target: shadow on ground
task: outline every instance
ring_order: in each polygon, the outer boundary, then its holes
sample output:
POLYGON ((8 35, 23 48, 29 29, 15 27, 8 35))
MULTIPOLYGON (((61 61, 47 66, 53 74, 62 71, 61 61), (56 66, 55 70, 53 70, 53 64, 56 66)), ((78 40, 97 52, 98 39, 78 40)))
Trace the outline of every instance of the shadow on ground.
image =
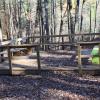
POLYGON ((73 74, 69 73, 65 74, 54 72, 48 71, 50 72, 43 73, 39 73, 39 75, 37 76, 30 75, 28 76, 0 76, 0 99, 3 100, 8 100, 6 99, 13 100, 11 99, 18 100, 26 99, 29 100, 75 100, 80 99, 85 100, 87 99, 92 100, 100 98, 100 80, 95 78, 95 77, 90 78, 86 76, 84 77, 79 77, 79 75, 77 74, 73 74))

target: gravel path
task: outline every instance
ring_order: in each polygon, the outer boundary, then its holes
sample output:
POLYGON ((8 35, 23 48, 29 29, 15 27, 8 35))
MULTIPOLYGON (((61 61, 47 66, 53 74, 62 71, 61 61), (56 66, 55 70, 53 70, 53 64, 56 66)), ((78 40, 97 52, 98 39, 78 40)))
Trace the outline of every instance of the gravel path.
POLYGON ((40 75, 36 76, 32 75, 20 76, 0 76, 0 100, 100 100, 100 77, 96 77, 85 75, 82 77, 81 77, 76 73, 67 73, 53 72, 49 72, 47 73, 41 73, 40 75))

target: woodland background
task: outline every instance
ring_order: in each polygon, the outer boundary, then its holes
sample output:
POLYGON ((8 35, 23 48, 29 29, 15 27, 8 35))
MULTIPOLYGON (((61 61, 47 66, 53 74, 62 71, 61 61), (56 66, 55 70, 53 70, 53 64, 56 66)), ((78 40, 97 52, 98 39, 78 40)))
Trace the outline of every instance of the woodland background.
MULTIPOLYGON (((1 42, 3 39, 16 39, 21 37, 38 36, 42 36, 61 35, 72 34, 76 34, 91 33, 89 34, 99 33, 100 31, 100 1, 98 0, 0 0, 0 24, 1 22, 0 29, 0 38, 1 42)), ((47 38, 47 40, 40 40, 45 42, 52 41, 59 41, 59 39, 52 38, 50 39, 47 38)))

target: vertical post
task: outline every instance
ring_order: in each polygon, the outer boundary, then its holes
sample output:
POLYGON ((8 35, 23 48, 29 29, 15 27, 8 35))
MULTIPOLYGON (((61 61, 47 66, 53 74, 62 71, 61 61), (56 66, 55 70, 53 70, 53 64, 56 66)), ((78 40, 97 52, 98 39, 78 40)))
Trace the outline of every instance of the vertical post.
MULTIPOLYGON (((3 40, 3 35, 2 37, 3 33, 2 35, 2 30, 1 19, 0 20, 0 45, 3 40)), ((0 55, 0 62, 3 62, 3 56, 5 55, 1 54, 0 55)), ((3 50, 3 48, 0 48, 0 52, 4 51, 3 50)))
POLYGON ((38 70, 40 71, 41 70, 40 59, 40 54, 39 49, 39 45, 36 45, 37 57, 38 70))
MULTIPOLYGON (((2 54, 4 53, 0 54, 0 62, 3 62, 4 60, 4 54, 2 54)), ((0 48, 0 52, 3 52, 3 48, 0 48)))
POLYGON ((8 46, 7 50, 8 48, 8 55, 9 67, 9 71, 12 76, 12 69, 11 56, 10 47, 8 46))
POLYGON ((100 65, 100 43, 99 45, 99 67, 100 65))
MULTIPOLYGON (((62 35, 62 44, 64 44, 64 37, 62 35)), ((64 45, 62 45, 62 50, 64 50, 64 45)))
POLYGON ((79 69, 79 73, 82 77, 82 68, 81 55, 81 47, 79 43, 78 46, 78 65, 79 69))

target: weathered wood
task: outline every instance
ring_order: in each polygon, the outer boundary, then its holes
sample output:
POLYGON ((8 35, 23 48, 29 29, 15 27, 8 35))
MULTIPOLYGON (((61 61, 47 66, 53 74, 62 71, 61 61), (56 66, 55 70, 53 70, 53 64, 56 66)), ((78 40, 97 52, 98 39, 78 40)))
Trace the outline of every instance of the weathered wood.
POLYGON ((100 43, 99 45, 99 66, 100 64, 100 43))
POLYGON ((64 43, 58 42, 60 43, 56 42, 58 43, 41 43, 38 45, 54 45, 67 46, 73 46, 71 45, 75 46, 76 44, 75 43, 63 42, 64 43))
POLYGON ((78 62, 79 72, 81 76, 82 74, 82 68, 81 55, 81 47, 79 43, 78 46, 78 62))
MULTIPOLYGON (((77 43, 78 49, 78 62, 80 73, 82 73, 81 66, 82 68, 81 59, 81 48, 79 47, 84 46, 88 46, 93 45, 91 46, 99 45, 99 59, 100 57, 100 41, 96 41, 92 42, 79 42, 77 43)), ((99 61, 100 63, 100 58, 99 61)))
MULTIPOLYGON (((11 49, 12 48, 26 48, 35 47, 36 49, 37 54, 37 58, 38 70, 40 70, 41 69, 40 64, 40 58, 39 49, 39 45, 38 44, 34 45, 36 44, 25 44, 21 45, 10 45, 7 47, 11 49)), ((11 54, 10 53, 12 52, 9 52, 9 59, 11 59, 11 54)), ((11 67, 11 60, 9 60, 10 64, 9 66, 11 67)))
POLYGON ((40 57, 39 46, 36 47, 37 57, 38 69, 40 72, 41 68, 40 61, 40 57))
MULTIPOLYGON (((30 36, 27 38, 47 38, 48 37, 50 38, 53 37, 51 38, 56 37, 67 37, 72 36, 73 38, 73 34, 67 34, 65 35, 52 35, 46 36, 48 35, 42 36, 30 36)), ((100 34, 100 33, 93 33, 89 34, 91 33, 85 33, 87 34, 83 33, 81 34, 74 34, 74 36, 87 36, 85 35, 90 36, 97 36, 95 35, 99 36, 100 34)))
POLYGON ((100 44, 100 41, 93 41, 91 42, 80 42, 76 43, 79 44, 81 46, 91 45, 94 46, 100 44))
POLYGON ((13 48, 24 48, 31 47, 35 47, 39 45, 40 44, 22 44, 20 45, 0 45, 0 48, 8 48, 6 47, 13 48))
POLYGON ((11 48, 7 47, 8 52, 8 56, 9 66, 9 71, 12 76, 12 67, 11 58, 11 54, 10 49, 11 48))
POLYGON ((9 45, 5 46, 5 45, 0 46, 0 48, 4 48, 7 49, 8 53, 8 57, 9 65, 9 71, 12 76, 12 65, 11 58, 12 58, 11 55, 12 57, 11 53, 11 49, 15 48, 13 49, 18 48, 26 48, 35 47, 36 49, 37 54, 37 58, 38 70, 40 70, 41 69, 40 64, 40 58, 39 49, 39 45, 37 44, 25 44, 21 45, 9 45))
MULTIPOLYGON (((15 48, 22 48, 35 47, 37 52, 37 60, 38 66, 38 70, 41 70, 40 59, 39 46, 39 44, 25 44, 21 45, 14 45, 4 46, 0 46, 2 48, 7 48, 8 50, 9 63, 10 73, 11 74, 12 74, 12 70, 11 59, 11 53, 10 49, 15 48)), ((85 46, 85 43, 87 45, 94 44, 92 45, 100 44, 99 41, 97 42, 81 42, 77 44, 78 46, 78 62, 79 72, 82 76, 83 69, 82 71, 83 67, 82 69, 81 55, 81 46, 85 46)), ((70 45, 73 45, 71 44, 69 42, 69 46, 70 45)), ((64 45, 68 45, 68 44, 62 44, 64 45)), ((50 44, 50 45, 54 45, 53 44, 50 44)), ((58 44, 54 44, 55 45, 56 45, 58 44)), ((49 45, 48 43, 47 45, 49 45)), ((55 68, 54 70, 56 70, 55 68)), ((60 70, 60 69, 59 68, 59 70, 60 70)))
POLYGON ((39 45, 37 44, 23 44, 19 45, 9 45, 10 48, 24 48, 33 47, 37 47, 39 45))
POLYGON ((64 37, 62 37, 62 50, 64 50, 64 44, 63 46, 64 42, 64 37))

